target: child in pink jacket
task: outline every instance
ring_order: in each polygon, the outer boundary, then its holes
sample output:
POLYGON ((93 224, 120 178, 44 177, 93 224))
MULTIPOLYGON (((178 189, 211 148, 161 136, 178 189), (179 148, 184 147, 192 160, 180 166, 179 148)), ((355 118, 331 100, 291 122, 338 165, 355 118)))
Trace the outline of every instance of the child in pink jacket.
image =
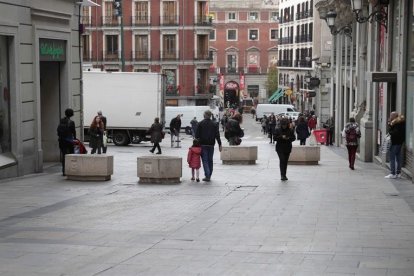
POLYGON ((195 180, 194 176, 195 176, 196 173, 196 181, 200 183, 199 174, 199 170, 201 166, 201 147, 199 142, 196 138, 195 140, 194 138, 192 147, 189 148, 187 157, 187 161, 192 171, 192 176, 191 180, 195 180))

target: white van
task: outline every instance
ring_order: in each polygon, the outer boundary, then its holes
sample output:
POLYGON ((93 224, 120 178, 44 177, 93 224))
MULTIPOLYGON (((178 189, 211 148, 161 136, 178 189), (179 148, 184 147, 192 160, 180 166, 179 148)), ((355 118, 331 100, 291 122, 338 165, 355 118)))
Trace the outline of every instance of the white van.
POLYGON ((198 122, 204 119, 204 113, 206 110, 210 110, 215 118, 219 123, 219 111, 217 107, 213 108, 209 106, 165 106, 165 128, 169 129, 170 121, 178 115, 181 115, 181 129, 184 129, 186 134, 191 134, 191 121, 195 116, 198 122))
POLYGON ((285 104, 258 104, 256 110, 256 121, 258 121, 262 119, 265 114, 267 117, 273 113, 276 115, 282 113, 290 112, 294 112, 296 111, 293 105, 285 104))

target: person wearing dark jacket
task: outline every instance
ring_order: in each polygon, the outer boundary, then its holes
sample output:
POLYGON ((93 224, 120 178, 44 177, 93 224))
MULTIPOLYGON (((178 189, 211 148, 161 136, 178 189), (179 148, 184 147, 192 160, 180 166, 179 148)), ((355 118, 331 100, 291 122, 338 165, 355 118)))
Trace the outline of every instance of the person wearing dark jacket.
POLYGON ((155 153, 154 152, 157 147, 158 150, 156 154, 161 154, 161 148, 159 144, 162 140, 163 134, 162 136, 163 131, 163 127, 161 123, 160 125, 159 119, 157 116, 154 120, 154 122, 148 132, 150 133, 151 137, 151 141, 153 144, 153 146, 151 150, 150 151, 151 153, 155 153))
MULTIPOLYGON (((181 116, 179 113, 176 117, 171 120, 170 124, 171 142, 171 147, 173 147, 174 140, 174 136, 176 136, 176 142, 179 142, 180 140, 179 135, 181 127, 181 116)), ((177 144, 178 146, 178 143, 177 144)))
POLYGON ((244 136, 244 133, 240 126, 240 124, 242 121, 242 115, 238 113, 234 115, 231 119, 229 119, 226 125, 225 136, 227 140, 228 138, 229 144, 230 145, 240 145, 241 141, 241 139, 240 138, 244 136))
POLYGON ((273 112, 267 119, 268 121, 268 136, 270 139, 270 144, 275 143, 274 136, 275 131, 277 122, 276 121, 276 117, 273 112))
POLYGON ((65 175, 65 154, 74 154, 74 149, 73 140, 76 139, 76 131, 75 124, 70 118, 74 115, 74 111, 70 108, 65 110, 65 117, 61 119, 57 130, 59 139, 58 139, 60 151, 61 155, 60 155, 62 166, 62 175, 66 176, 65 175))
POLYGON ((395 111, 390 113, 390 117, 388 123, 388 132, 391 138, 390 155, 390 174, 384 177, 390 179, 401 178, 402 157, 401 154, 402 145, 405 140, 405 120, 404 116, 399 114, 395 111))
POLYGON ((211 120, 212 113, 208 109, 204 113, 204 119, 198 125, 196 133, 196 138, 200 143, 202 150, 201 156, 205 177, 203 181, 209 182, 213 171, 213 163, 214 149, 216 140, 219 146, 220 153, 222 149, 220 136, 219 129, 218 125, 211 120))
POLYGON ((298 120, 296 128, 296 132, 298 140, 300 140, 300 145, 306 145, 306 140, 309 136, 310 134, 309 129, 304 117, 302 116, 301 115, 298 119, 298 120))
POLYGON ((359 125, 356 123, 355 118, 351 117, 348 122, 345 126, 343 132, 342 130, 342 135, 345 139, 345 141, 348 152, 349 168, 354 171, 354 167, 358 145, 358 140, 361 136, 361 131, 360 133, 359 125))
POLYGON ((101 120, 103 124, 103 129, 104 131, 102 145, 102 152, 105 154, 107 151, 107 140, 106 142, 107 136, 106 138, 107 132, 106 134, 107 128, 107 119, 104 115, 103 117, 102 111, 99 110, 97 113, 101 120))
POLYGON ((283 118, 280 122, 280 127, 275 130, 274 138, 276 142, 276 151, 278 155, 280 163, 280 168, 281 180, 284 181, 289 180, 286 176, 288 162, 289 158, 292 148, 292 143, 296 138, 293 129, 290 128, 289 123, 287 119, 283 118))

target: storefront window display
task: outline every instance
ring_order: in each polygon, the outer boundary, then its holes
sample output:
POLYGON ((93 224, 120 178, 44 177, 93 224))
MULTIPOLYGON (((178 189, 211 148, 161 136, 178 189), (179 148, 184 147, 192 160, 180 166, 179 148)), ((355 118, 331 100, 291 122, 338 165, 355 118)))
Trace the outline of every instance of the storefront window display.
POLYGON ((10 152, 11 148, 10 129, 10 93, 9 89, 10 85, 9 76, 9 65, 8 56, 9 58, 8 49, 8 38, 4 36, 0 36, 0 99, 0 153, 10 152))

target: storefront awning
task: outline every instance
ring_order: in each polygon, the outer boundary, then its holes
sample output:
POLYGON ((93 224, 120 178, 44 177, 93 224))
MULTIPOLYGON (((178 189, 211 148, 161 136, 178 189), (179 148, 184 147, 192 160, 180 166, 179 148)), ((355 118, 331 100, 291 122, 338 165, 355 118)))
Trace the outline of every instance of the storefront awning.
POLYGON ((397 73, 395 72, 368 72, 367 71, 366 76, 367 81, 374 82, 384 82, 395 83, 397 80, 397 73))
POLYGON ((278 88, 280 89, 276 90, 268 100, 269 104, 270 103, 277 100, 284 94, 283 89, 284 88, 278 88))

